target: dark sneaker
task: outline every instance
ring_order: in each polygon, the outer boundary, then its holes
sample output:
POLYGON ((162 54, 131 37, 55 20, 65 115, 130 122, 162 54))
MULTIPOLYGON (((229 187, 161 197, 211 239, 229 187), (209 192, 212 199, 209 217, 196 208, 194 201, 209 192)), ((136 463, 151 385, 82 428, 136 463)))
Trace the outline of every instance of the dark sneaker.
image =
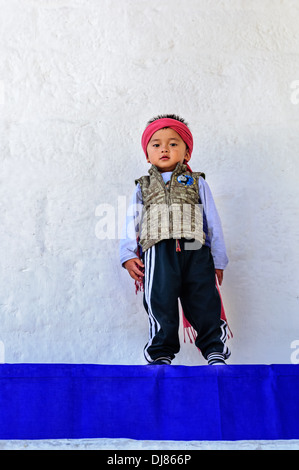
POLYGON ((148 364, 151 365, 169 365, 171 364, 171 360, 168 358, 160 358, 162 359, 157 359, 150 363, 148 364))
POLYGON ((210 365, 226 365, 226 363, 224 359, 224 355, 220 353, 216 352, 212 353, 210 353, 207 358, 209 366, 210 365))

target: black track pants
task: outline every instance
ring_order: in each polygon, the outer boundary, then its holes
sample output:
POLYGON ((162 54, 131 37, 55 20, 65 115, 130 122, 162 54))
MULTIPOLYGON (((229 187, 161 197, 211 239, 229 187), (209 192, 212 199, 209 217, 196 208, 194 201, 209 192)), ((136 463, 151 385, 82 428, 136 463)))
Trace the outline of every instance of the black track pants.
POLYGON ((144 253, 145 274, 144 281, 144 306, 148 314, 149 322, 149 340, 144 349, 145 358, 149 363, 158 359, 167 359, 171 361, 179 351, 180 347, 178 332, 179 328, 179 318, 178 299, 180 299, 184 314, 197 333, 195 344, 201 351, 205 359, 211 353, 216 352, 221 353, 225 359, 230 356, 230 352, 225 344, 226 338, 226 323, 220 319, 221 309, 221 303, 215 280, 215 270, 212 256, 209 247, 203 245, 199 250, 187 249, 188 244, 183 240, 179 240, 181 251, 176 252, 176 240, 171 239, 159 242, 144 253))

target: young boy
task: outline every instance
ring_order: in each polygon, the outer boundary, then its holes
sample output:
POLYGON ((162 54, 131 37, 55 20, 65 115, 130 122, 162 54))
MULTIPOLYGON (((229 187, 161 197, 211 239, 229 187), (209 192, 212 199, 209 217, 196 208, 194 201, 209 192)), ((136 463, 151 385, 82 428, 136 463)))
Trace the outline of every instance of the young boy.
POLYGON ((223 278, 223 271, 228 263, 221 224, 210 189, 205 181, 203 173, 193 172, 188 165, 193 149, 193 139, 190 129, 182 118, 174 115, 163 115, 149 121, 142 137, 142 145, 148 163, 150 163, 149 176, 144 176, 136 180, 136 188, 133 200, 134 211, 131 217, 127 216, 126 227, 133 226, 134 237, 127 230, 127 237, 120 242, 120 260, 136 283, 142 282, 144 289, 144 306, 148 314, 149 322, 149 340, 144 349, 145 358, 149 364, 170 364, 180 349, 178 333, 179 327, 179 317, 178 298, 181 303, 185 317, 197 333, 195 343, 210 365, 223 364, 231 354, 226 345, 226 323, 221 317, 221 301, 216 285, 215 273, 221 286, 223 278))

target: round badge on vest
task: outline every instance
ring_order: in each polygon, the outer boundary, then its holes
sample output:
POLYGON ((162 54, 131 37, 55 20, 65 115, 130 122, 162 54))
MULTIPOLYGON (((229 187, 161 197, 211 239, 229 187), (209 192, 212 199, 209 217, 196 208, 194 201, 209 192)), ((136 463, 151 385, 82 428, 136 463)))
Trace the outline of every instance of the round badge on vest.
POLYGON ((194 184, 194 178, 188 175, 186 175, 182 174, 177 177, 177 181, 181 184, 185 186, 190 186, 194 184))

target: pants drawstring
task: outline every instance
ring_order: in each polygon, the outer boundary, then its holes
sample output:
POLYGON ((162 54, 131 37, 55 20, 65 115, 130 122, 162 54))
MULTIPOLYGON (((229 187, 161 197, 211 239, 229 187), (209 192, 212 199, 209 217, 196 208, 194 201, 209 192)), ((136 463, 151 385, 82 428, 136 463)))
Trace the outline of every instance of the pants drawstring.
POLYGON ((180 245, 179 240, 176 240, 176 252, 181 252, 181 248, 180 245))

